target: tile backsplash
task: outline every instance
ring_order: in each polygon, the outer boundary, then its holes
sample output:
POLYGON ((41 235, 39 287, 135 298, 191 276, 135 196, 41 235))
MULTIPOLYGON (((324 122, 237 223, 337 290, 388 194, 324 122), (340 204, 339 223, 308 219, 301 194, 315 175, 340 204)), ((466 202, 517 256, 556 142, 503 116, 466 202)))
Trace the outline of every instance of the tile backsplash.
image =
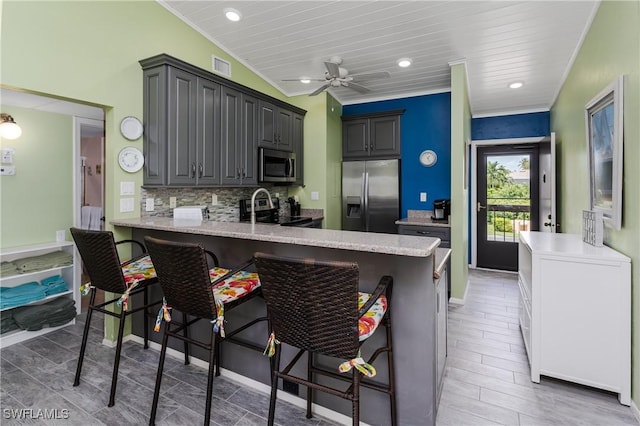
MULTIPOLYGON (((209 207, 210 213, 210 220, 221 221, 237 221, 239 217, 239 200, 251 197, 256 188, 235 188, 227 187, 205 188, 193 188, 183 187, 179 188, 165 187, 157 188, 142 188, 140 209, 141 217, 157 216, 164 217, 171 217, 173 213, 170 204, 170 197, 176 197, 176 207, 184 206, 205 205, 209 207), (145 208, 147 198, 154 198, 154 211, 148 212, 145 208), (212 206, 212 197, 215 193, 217 197, 217 204, 212 206)), ((284 207, 288 192, 286 187, 277 187, 264 185, 265 189, 269 191, 272 197, 279 193, 281 211, 284 207)))

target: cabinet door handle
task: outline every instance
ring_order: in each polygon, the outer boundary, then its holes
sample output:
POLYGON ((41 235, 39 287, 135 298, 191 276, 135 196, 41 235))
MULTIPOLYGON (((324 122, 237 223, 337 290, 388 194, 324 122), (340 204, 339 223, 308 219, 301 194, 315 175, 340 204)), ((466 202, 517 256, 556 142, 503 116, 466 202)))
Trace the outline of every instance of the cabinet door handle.
POLYGON ((203 175, 203 166, 200 162, 199 167, 199 177, 202 177, 203 175))
POLYGON ((240 178, 240 168, 237 168, 237 170, 236 177, 239 178, 240 178))
POLYGON ((243 178, 247 176, 246 175, 244 168, 242 168, 241 171, 241 175, 243 178))
POLYGON ((419 230, 415 232, 419 233, 418 234, 425 235, 429 235, 432 233, 428 231, 423 231, 419 230))
POLYGON ((196 165, 195 163, 196 162, 192 163, 191 168, 191 176, 190 176, 191 178, 195 178, 196 172, 196 165))

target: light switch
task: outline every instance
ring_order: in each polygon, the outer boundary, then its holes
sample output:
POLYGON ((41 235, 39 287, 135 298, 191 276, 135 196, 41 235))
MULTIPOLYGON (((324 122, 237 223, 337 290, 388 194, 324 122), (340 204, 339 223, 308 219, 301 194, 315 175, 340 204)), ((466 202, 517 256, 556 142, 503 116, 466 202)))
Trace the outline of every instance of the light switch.
POLYGON ((319 200, 319 192, 314 192, 316 191, 312 192, 311 193, 311 200, 315 200, 313 201, 319 200))
POLYGON ((120 182, 120 195, 134 195, 135 193, 135 189, 134 182, 127 181, 124 181, 120 182))
POLYGON ((120 212, 122 213, 129 212, 133 212, 134 210, 134 198, 121 198, 120 201, 120 212))
POLYGON ((425 192, 420 192, 420 202, 426 202, 427 200, 427 193, 425 192))
POLYGON ((12 164, 13 162, 14 149, 12 148, 3 148, 2 151, 1 162, 5 164, 12 164))
POLYGON ((146 198, 145 203, 145 210, 148 211, 154 211, 154 198, 146 198))

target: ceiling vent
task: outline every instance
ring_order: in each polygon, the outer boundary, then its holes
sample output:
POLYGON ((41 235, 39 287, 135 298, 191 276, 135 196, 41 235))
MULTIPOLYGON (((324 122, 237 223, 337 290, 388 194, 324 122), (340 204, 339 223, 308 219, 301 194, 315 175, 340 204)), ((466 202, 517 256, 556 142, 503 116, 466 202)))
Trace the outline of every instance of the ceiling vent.
POLYGON ((218 73, 222 74, 226 76, 231 76, 231 63, 213 55, 212 58, 213 70, 218 73))

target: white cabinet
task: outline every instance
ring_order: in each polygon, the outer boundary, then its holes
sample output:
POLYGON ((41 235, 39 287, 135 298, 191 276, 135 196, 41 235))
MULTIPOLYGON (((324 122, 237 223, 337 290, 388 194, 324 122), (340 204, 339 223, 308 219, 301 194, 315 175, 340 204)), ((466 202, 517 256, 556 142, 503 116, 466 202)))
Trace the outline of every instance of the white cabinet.
MULTIPOLYGON (((48 268, 31 272, 0 277, 0 287, 14 287, 26 283, 35 281, 39 282, 46 278, 57 275, 62 276, 68 287, 67 291, 54 294, 38 300, 19 306, 13 306, 1 309, 2 313, 23 306, 39 305, 60 297, 72 298, 75 302, 76 314, 80 314, 81 309, 78 283, 79 279, 79 260, 73 242, 55 242, 51 243, 0 249, 0 261, 5 262, 12 262, 20 259, 37 256, 58 251, 63 251, 72 255, 73 263, 67 266, 48 268)), ((0 335, 0 347, 5 347, 47 333, 75 322, 74 320, 58 327, 50 327, 35 331, 17 330, 9 331, 0 335)))
POLYGON ((539 383, 541 374, 619 393, 619 402, 630 405, 631 377, 631 259, 608 247, 597 247, 584 243, 579 235, 535 232, 520 232, 519 248, 520 324, 531 368, 531 380, 539 383))

